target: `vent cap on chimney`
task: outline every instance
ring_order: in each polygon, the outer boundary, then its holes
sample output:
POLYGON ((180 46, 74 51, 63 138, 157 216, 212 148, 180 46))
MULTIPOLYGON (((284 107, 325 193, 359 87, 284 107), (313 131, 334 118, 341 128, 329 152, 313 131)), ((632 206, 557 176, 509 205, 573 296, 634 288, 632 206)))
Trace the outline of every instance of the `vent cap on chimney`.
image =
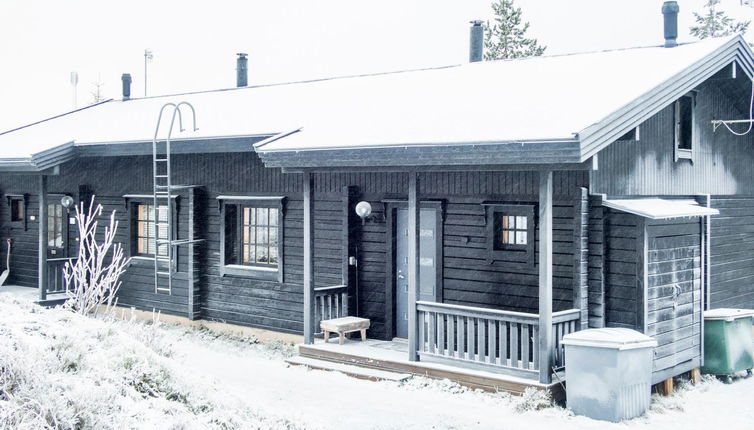
POLYGON ((126 73, 125 73, 123 74, 122 75, 122 88, 123 100, 125 101, 130 99, 131 91, 131 85, 132 79, 130 74, 126 73))
POLYGON ((469 62, 477 62, 482 61, 483 57, 483 20, 473 20, 469 22, 472 24, 470 31, 470 39, 469 62))
POLYGON ((248 54, 244 53, 238 53, 236 72, 237 72, 237 87, 244 87, 248 85, 247 57, 248 54))
POLYGON ((677 46, 678 26, 678 18, 679 6, 676 1, 665 1, 662 7, 662 11, 664 19, 664 29, 665 47, 673 47, 677 46))

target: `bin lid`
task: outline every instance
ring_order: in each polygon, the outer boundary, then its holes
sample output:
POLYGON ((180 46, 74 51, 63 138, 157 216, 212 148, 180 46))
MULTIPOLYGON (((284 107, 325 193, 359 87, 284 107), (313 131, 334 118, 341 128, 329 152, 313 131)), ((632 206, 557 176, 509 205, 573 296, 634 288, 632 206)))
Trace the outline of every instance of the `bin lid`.
POLYGON ((598 329, 588 329, 569 334, 564 337, 561 343, 565 345, 572 345, 623 350, 642 348, 648 348, 657 346, 657 341, 653 338, 634 330, 625 328, 600 328, 598 329))
POLYGON ((739 318, 754 317, 754 310, 752 309, 719 308, 719 309, 708 310, 704 312, 704 320, 722 320, 731 321, 739 318))

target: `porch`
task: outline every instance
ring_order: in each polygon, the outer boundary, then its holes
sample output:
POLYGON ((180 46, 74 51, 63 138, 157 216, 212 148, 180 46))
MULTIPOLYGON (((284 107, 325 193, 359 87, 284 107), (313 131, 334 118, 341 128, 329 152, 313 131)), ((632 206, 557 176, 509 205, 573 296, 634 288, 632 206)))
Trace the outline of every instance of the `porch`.
MULTIPOLYGON (((533 199, 527 201, 531 210, 526 255, 531 260, 524 270, 517 264, 527 275, 510 274, 535 284, 526 292, 529 305, 523 309, 506 310, 505 300, 499 302, 453 303, 453 297, 443 297, 442 286, 435 299, 428 299, 421 281, 429 264, 439 260, 438 285, 442 285, 443 246, 458 246, 456 237, 444 243, 442 239, 444 224, 439 216, 437 258, 420 253, 433 234, 420 216, 427 202, 437 202, 438 196, 425 197, 433 200, 422 200, 419 194, 421 172, 407 172, 408 199, 401 201, 408 220, 404 226, 406 251, 399 259, 407 265, 398 270, 388 262, 386 270, 387 325, 396 312, 397 284, 406 285, 405 316, 408 327, 400 337, 407 337, 401 348, 392 348, 393 361, 383 367, 399 370, 412 366, 412 373, 425 374, 425 364, 441 365, 458 372, 484 372, 506 381, 524 380, 528 386, 535 383, 549 386, 563 378, 564 357, 561 339, 567 334, 586 327, 584 291, 586 266, 584 248, 586 241, 582 227, 586 222, 586 204, 578 196, 566 203, 568 212, 563 212, 564 203, 560 202, 559 248, 560 294, 557 306, 553 306, 553 171, 539 171, 538 197, 536 179, 533 199), (575 274, 570 280, 573 296, 564 301, 563 293, 564 270, 573 270, 575 274), (399 282, 391 282, 390 276, 396 276, 399 282), (562 244, 569 239, 568 250, 562 244)), ((303 232, 304 238, 304 325, 305 345, 301 346, 301 355, 311 357, 328 351, 330 360, 343 353, 343 362, 368 363, 378 358, 380 349, 362 349, 352 343, 339 350, 337 346, 315 341, 321 320, 350 316, 362 316, 353 306, 354 284, 349 285, 348 270, 343 270, 343 285, 331 286, 314 285, 314 215, 313 172, 304 172, 303 232), (345 351, 355 349, 358 354, 345 351)), ((479 209, 486 211, 486 206, 507 202, 505 196, 480 198, 479 209)), ((393 326, 377 336, 388 340, 399 331, 393 326)), ((383 213, 382 219, 387 223, 387 242, 391 240, 391 215, 383 213)), ((481 269, 491 267, 504 277, 508 262, 481 269)), ((397 252, 388 244, 385 260, 396 259, 397 252)), ((344 246, 344 265, 353 254, 344 246)), ((490 218, 486 227, 475 227, 491 231, 490 218)), ((467 235, 476 234, 476 230, 467 229, 467 235)), ((500 297, 506 297, 505 290, 499 290, 500 297)), ((370 339, 372 347, 380 341, 370 339)))

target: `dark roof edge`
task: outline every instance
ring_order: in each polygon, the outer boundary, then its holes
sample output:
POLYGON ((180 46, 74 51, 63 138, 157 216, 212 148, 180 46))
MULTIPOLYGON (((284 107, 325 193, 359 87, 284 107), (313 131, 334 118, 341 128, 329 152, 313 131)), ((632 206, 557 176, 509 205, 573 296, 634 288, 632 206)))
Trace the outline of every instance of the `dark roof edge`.
POLYGON ((2 132, 0 132, 0 136, 7 134, 30 127, 36 125, 55 119, 86 110, 91 108, 96 107, 109 102, 114 99, 108 99, 103 101, 81 108, 66 112, 34 122, 2 132))

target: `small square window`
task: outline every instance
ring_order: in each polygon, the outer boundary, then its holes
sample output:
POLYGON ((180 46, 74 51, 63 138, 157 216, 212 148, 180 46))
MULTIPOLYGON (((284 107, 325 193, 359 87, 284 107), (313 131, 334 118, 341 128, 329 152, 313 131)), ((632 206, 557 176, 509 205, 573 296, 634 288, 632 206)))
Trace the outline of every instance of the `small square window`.
POLYGON ((488 242, 488 259, 491 263, 497 261, 513 264, 520 263, 528 265, 533 264, 535 239, 534 234, 534 205, 485 203, 487 214, 488 242))

